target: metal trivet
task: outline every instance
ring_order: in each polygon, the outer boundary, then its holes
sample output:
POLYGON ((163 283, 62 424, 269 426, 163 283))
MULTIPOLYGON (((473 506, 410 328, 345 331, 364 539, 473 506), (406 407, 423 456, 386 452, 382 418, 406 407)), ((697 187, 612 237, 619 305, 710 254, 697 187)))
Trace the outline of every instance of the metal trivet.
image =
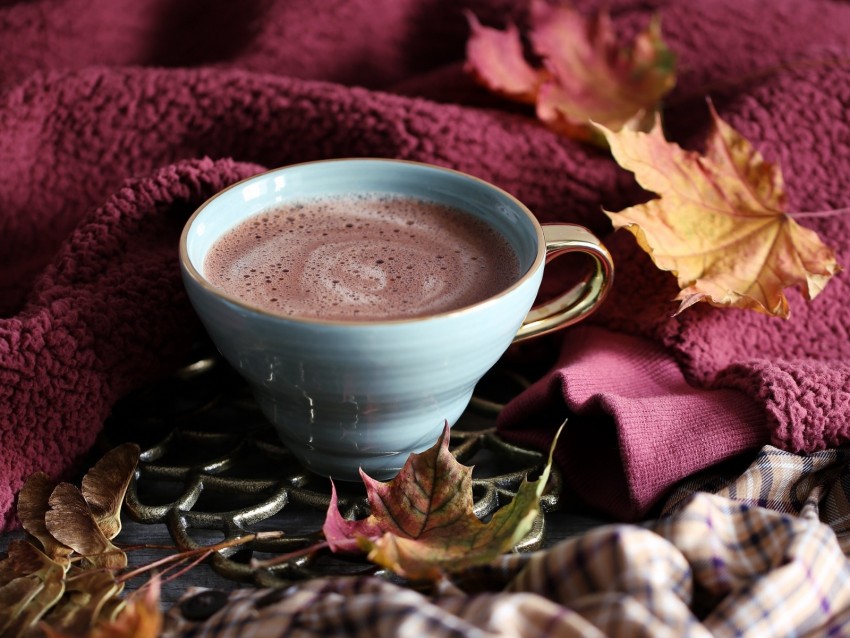
MULTIPOLYGON (((131 516, 141 523, 165 523, 176 545, 183 550, 196 549, 258 531, 281 530, 285 537, 255 542, 214 552, 210 563, 224 578, 278 588, 300 579, 332 575, 370 573, 391 576, 365 560, 323 551, 291 559, 272 567, 252 567, 251 558, 263 559, 294 553, 321 540, 320 530, 330 501, 330 482, 303 469, 264 419, 245 385, 219 358, 203 354, 168 380, 118 403, 105 431, 140 443, 142 451, 137 477, 128 490, 126 504, 131 516)), ((476 399, 452 431, 450 448, 459 462, 475 466, 473 474, 474 512, 484 520, 513 497, 523 478, 539 475, 545 461, 543 454, 506 443, 496 436, 493 424, 499 398, 476 399)), ((362 518, 370 513, 362 483, 337 483, 340 510, 346 518, 362 518)), ((545 518, 541 513, 528 536, 514 549, 527 552, 543 546, 545 518)), ((561 474, 554 468, 540 509, 551 512, 557 506, 561 488, 561 474)), ((512 393, 522 388, 509 378, 512 393)), ((495 384, 504 392, 504 378, 495 384)))

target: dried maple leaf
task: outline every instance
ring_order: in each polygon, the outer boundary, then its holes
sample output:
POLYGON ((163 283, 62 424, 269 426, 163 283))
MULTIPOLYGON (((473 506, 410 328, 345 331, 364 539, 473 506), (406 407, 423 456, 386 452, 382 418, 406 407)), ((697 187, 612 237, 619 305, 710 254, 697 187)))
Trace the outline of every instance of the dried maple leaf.
POLYGON ((600 126, 619 165, 634 173, 639 184, 660 197, 616 213, 607 213, 616 228, 628 228, 660 269, 675 273, 681 290, 676 299, 682 301, 678 312, 702 300, 714 305, 745 308, 785 318, 790 315, 784 289, 796 286, 809 301, 815 297, 839 269, 833 251, 823 244, 815 232, 798 225, 786 212, 787 205, 780 167, 765 161, 749 142, 717 115, 712 106, 713 130, 709 137, 705 156, 686 150, 665 139, 659 122, 648 134, 627 130, 615 132, 600 126))
POLYGON ((448 449, 449 429, 447 425, 437 443, 423 453, 411 455, 397 477, 386 483, 374 480, 361 471, 372 513, 366 519, 354 521, 345 520, 339 512, 335 487, 322 531, 332 551, 365 551, 370 560, 407 578, 436 580, 445 572, 485 563, 514 547, 529 531, 539 511, 539 502, 551 470, 551 455, 540 477, 532 482, 524 480, 511 503, 499 509, 486 524, 473 514, 472 468, 459 464, 448 449))
POLYGON ((522 42, 516 25, 509 24, 505 31, 482 26, 475 15, 467 10, 466 14, 470 25, 471 35, 467 45, 467 56, 466 69, 484 86, 506 97, 520 102, 532 104, 536 102, 541 83, 549 79, 548 73, 541 69, 535 69, 525 60, 522 42))
POLYGON ((472 14, 468 14, 471 33, 467 46, 466 69, 485 87, 508 98, 536 105, 537 115, 548 127, 576 139, 601 143, 605 142, 590 122, 598 122, 615 131, 625 127, 648 129, 661 100, 675 85, 675 57, 661 38, 660 20, 653 18, 645 30, 639 33, 630 47, 624 47, 618 42, 609 14, 603 11, 588 19, 565 4, 553 6, 544 0, 534 0, 531 4, 529 39, 534 52, 542 60, 543 68, 534 68, 525 59, 519 33, 514 25, 508 25, 506 32, 482 26, 472 14))
POLYGON ((90 508, 99 528, 108 539, 114 538, 121 530, 120 510, 127 490, 139 459, 140 451, 139 446, 133 443, 126 443, 111 450, 94 465, 83 477, 81 485, 82 494, 90 508))
POLYGON ((53 491, 49 500, 50 509, 45 513, 46 527, 50 534, 88 560, 95 566, 120 569, 127 566, 127 558, 125 553, 113 545, 103 533, 81 491, 74 485, 67 483, 60 483, 53 491))
POLYGON ((62 544, 49 533, 45 524, 45 514, 49 508, 49 498, 56 484, 44 473, 39 472, 29 476, 18 495, 17 512, 23 528, 35 539, 39 542, 46 555, 61 564, 67 569, 70 562, 68 557, 72 553, 72 549, 62 544))

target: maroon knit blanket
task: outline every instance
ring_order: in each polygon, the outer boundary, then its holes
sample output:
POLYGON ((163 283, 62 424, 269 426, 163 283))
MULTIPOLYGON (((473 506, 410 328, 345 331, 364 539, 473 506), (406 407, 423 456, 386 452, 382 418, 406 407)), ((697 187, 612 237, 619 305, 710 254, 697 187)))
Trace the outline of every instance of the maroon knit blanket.
MULTIPOLYGON (((526 3, 503 0, 267 0, 184 2, 163 0, 0 0, 0 527, 11 526, 14 496, 27 475, 41 469, 57 478, 88 450, 116 400, 173 369, 200 330, 181 286, 177 260, 178 233, 191 211, 216 190, 264 168, 320 158, 351 156, 397 157, 445 165, 487 179, 520 197, 543 221, 574 220, 605 236, 611 227, 599 209, 618 210, 646 196, 607 154, 557 136, 520 112, 474 86, 461 70, 468 27, 461 10, 469 7, 485 24, 526 23, 526 3)), ((769 442, 796 451, 843 445, 850 434, 850 297, 846 270, 811 305, 792 293, 789 322, 742 311, 695 307, 673 319, 673 279, 657 271, 626 234, 607 238, 618 268, 614 293, 589 324, 544 342, 547 348, 564 348, 555 368, 507 409, 500 422, 506 435, 544 445, 564 416, 572 416, 558 456, 569 482, 585 500, 619 516, 642 516, 674 481, 716 461, 769 442)), ((666 40, 681 60, 678 84, 665 109, 669 136, 697 149, 709 123, 704 99, 710 95, 722 116, 783 168, 793 209, 813 211, 848 206, 850 175, 850 4, 836 0, 701 0, 696 2, 608 0, 617 30, 628 38, 658 11, 666 40)), ((824 237, 847 267, 850 216, 804 219, 824 237)), ((576 8, 589 13, 599 3, 584 0, 576 8)))

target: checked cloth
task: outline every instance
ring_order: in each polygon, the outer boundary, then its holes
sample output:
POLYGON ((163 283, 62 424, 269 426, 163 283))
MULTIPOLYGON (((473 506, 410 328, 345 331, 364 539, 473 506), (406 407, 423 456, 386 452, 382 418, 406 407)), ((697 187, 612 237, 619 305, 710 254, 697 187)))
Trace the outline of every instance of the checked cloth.
MULTIPOLYGON (((285 590, 241 590, 231 593, 226 605, 203 622, 189 622, 180 616, 180 603, 169 612, 166 636, 442 636, 591 637, 616 636, 702 637, 715 636, 850 636, 850 563, 845 555, 850 507, 847 496, 849 450, 835 449, 803 457, 767 446, 743 472, 727 468, 713 475, 699 475, 682 484, 671 496, 660 518, 640 525, 617 524, 598 527, 538 553, 506 555, 490 565, 457 575, 429 596, 375 577, 317 579, 285 590)), ((186 601, 200 590, 189 590, 186 601)))

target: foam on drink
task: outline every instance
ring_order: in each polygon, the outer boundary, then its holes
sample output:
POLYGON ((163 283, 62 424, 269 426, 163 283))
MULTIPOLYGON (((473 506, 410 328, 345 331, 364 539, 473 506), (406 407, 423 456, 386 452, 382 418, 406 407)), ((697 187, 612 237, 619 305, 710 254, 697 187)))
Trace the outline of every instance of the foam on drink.
POLYGON ((252 305, 280 315, 333 320, 382 320, 418 317, 457 309, 483 300, 509 287, 519 277, 518 259, 506 239, 490 225, 463 211, 435 202, 403 196, 366 193, 311 198, 285 204, 244 221, 216 241, 204 263, 204 276, 214 285, 252 305))

